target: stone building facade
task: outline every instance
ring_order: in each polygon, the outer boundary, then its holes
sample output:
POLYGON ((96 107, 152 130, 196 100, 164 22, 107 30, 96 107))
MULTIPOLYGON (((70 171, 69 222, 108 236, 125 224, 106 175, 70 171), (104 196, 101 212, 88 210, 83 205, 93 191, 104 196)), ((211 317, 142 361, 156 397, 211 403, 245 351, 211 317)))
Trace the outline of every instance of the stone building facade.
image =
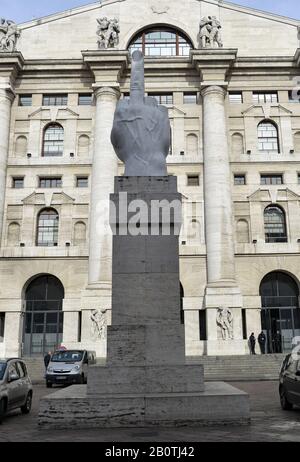
POLYGON ((108 222, 107 202, 115 177, 124 171, 109 141, 117 99, 127 97, 130 83, 130 50, 141 49, 145 52, 146 92, 168 107, 172 130, 172 145, 168 159, 168 174, 177 176, 184 203, 184 224, 180 240, 182 299, 181 318, 185 325, 187 355, 249 354, 247 338, 253 331, 257 337, 263 328, 267 336, 268 352, 289 351, 294 337, 300 336, 299 284, 300 280, 300 52, 299 21, 212 0, 142 0, 105 0, 96 3, 16 26, 2 20, 0 31, 0 222, 1 231, 0 268, 0 356, 38 356, 61 343, 71 348, 87 348, 97 351, 98 356, 105 356, 106 345, 105 328, 111 316, 111 235, 100 231, 108 222))

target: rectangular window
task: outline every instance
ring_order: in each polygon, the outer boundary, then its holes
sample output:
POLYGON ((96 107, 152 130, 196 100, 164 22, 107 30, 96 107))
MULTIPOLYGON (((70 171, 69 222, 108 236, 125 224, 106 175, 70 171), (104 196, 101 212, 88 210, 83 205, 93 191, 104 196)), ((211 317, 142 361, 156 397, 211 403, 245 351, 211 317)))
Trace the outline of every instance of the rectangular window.
POLYGON ((173 103, 173 93, 149 93, 149 96, 153 97, 157 100, 158 104, 163 105, 172 105, 173 103))
POLYGON ((0 313, 0 342, 3 342, 4 340, 5 323, 5 313, 0 313))
POLYGON ((283 183, 283 175, 281 174, 277 175, 261 175, 261 185, 282 185, 283 183))
POLYGON ((19 106, 32 106, 32 95, 19 95, 19 106))
POLYGON ((188 175, 187 178, 187 186, 199 186, 200 184, 200 180, 199 175, 188 175))
POLYGON ((201 341, 205 341, 207 340, 207 336, 206 317, 206 310, 200 310, 199 312, 199 316, 200 334, 200 339, 201 341))
POLYGON ((79 94, 78 101, 78 105, 80 105, 87 106, 92 104, 92 94, 90 93, 88 94, 79 94))
POLYGON ((246 185, 246 176, 243 174, 238 174, 234 175, 234 185, 246 185))
POLYGON ((235 104, 242 104, 243 102, 243 96, 242 92, 232 91, 233 92, 229 92, 229 99, 230 103, 235 104))
POLYGON ((77 177, 76 180, 76 187, 79 188, 88 188, 88 177, 77 177))
POLYGON ((12 187, 15 189, 20 189, 24 188, 24 177, 15 177, 14 179, 13 177, 12 187))
POLYGON ((290 90, 289 93, 289 102, 296 103, 300 103, 300 90, 298 91, 297 92, 297 88, 296 90, 290 90))
POLYGON ((278 103, 278 92, 274 91, 269 91, 271 92, 253 92, 253 102, 256 103, 260 104, 269 103, 278 103))
POLYGON ((66 94, 44 94, 43 97, 43 106, 66 106, 68 103, 68 95, 66 94))
POLYGON ((39 180, 39 188, 61 188, 62 186, 62 178, 60 177, 40 177, 39 180))
POLYGON ((198 102, 198 96, 197 92, 191 92, 189 93, 184 93, 184 97, 183 98, 184 104, 197 104, 198 102))
POLYGON ((78 314, 78 337, 77 341, 80 343, 81 342, 82 332, 82 311, 79 311, 78 314))
POLYGON ((246 313, 246 309, 242 309, 242 325, 243 335, 243 339, 246 340, 248 339, 247 332, 247 328, 246 313))

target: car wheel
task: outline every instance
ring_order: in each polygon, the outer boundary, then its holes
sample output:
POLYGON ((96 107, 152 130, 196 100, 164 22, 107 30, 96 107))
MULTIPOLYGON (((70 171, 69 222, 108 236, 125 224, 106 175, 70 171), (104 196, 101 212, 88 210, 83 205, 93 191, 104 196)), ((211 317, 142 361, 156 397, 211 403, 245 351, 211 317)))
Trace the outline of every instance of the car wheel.
POLYGON ((5 415, 5 402, 3 398, 1 401, 0 399, 0 424, 2 424, 3 419, 5 415))
POLYGON ((85 378, 83 373, 81 376, 80 384, 84 384, 85 382, 85 378))
POLYGON ((47 389, 48 388, 52 388, 52 383, 48 382, 46 384, 47 389))
POLYGON ((292 404, 287 400, 286 395, 286 394, 283 388, 280 391, 280 398, 281 406, 283 410, 292 410, 293 408, 293 404, 292 404))
POLYGON ((29 392, 26 399, 25 405, 21 407, 21 410, 22 414, 29 414, 31 410, 32 402, 32 394, 33 393, 29 392))

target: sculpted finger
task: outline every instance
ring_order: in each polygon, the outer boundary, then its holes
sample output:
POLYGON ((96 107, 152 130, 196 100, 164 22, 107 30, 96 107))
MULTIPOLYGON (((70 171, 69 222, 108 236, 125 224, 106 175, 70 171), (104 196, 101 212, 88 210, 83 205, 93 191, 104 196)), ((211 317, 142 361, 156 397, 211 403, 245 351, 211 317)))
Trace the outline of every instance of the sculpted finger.
POLYGON ((131 82, 130 87, 131 91, 130 98, 131 102, 135 103, 143 103, 144 101, 145 88, 144 75, 144 57, 142 51, 136 50, 132 55, 132 59, 131 82))

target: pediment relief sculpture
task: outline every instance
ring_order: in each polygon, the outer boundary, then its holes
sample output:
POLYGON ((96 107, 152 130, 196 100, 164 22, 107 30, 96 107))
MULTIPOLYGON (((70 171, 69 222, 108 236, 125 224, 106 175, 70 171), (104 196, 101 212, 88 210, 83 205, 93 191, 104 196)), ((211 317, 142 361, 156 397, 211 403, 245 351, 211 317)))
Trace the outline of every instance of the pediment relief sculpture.
POLYGON ((119 39, 120 29, 119 20, 115 18, 113 19, 109 19, 106 17, 97 19, 98 24, 97 33, 97 37, 98 49, 104 49, 115 48, 119 43, 119 39))
POLYGON ((203 48, 213 48, 217 47, 221 48, 223 47, 223 43, 221 35, 221 29, 222 27, 220 21, 214 16, 208 16, 201 19, 200 25, 200 46, 203 48))
POLYGON ((16 51, 16 47, 19 36, 20 37, 21 33, 14 21, 3 19, 5 18, 0 18, 0 52, 12 52, 16 51))

